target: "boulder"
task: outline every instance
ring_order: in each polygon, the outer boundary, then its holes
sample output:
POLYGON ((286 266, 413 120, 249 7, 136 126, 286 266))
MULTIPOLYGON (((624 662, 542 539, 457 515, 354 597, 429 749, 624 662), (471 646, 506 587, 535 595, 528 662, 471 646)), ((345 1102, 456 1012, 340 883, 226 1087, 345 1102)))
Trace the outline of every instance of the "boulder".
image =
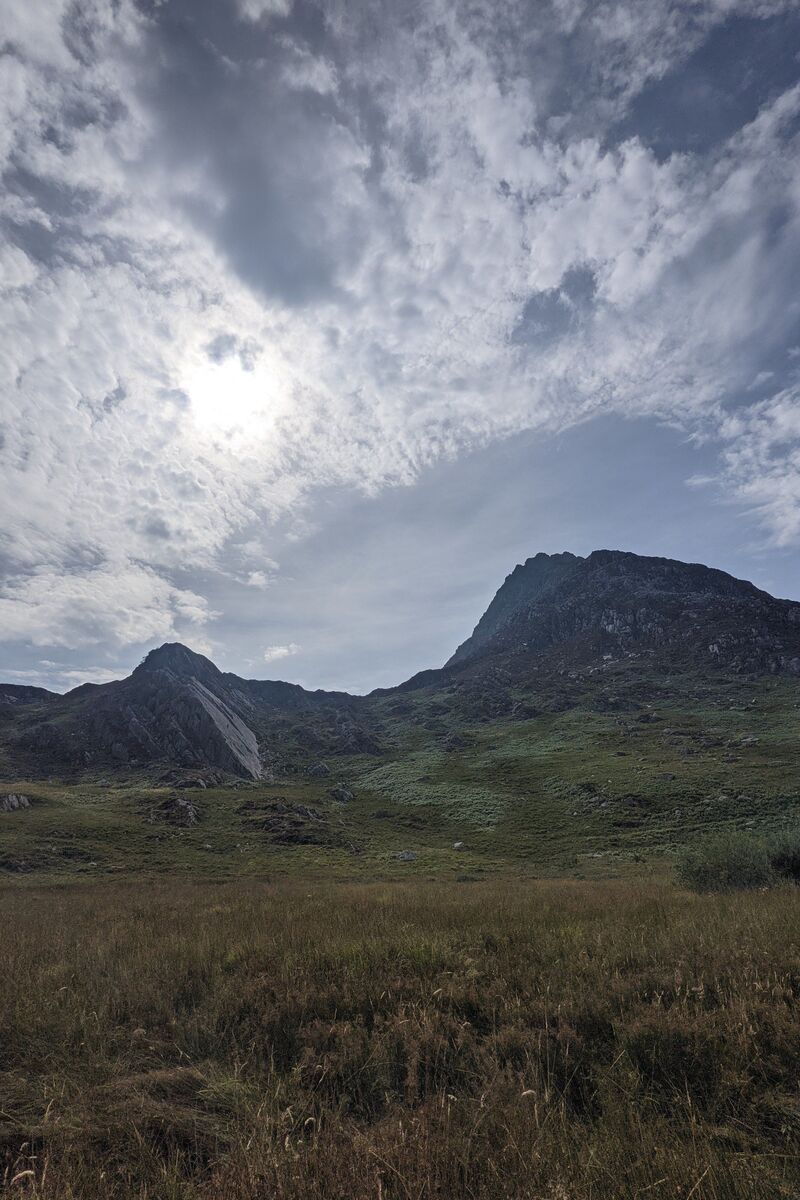
POLYGON ((151 823, 163 822, 174 826, 185 827, 191 827, 197 824, 201 816, 200 810, 192 800, 182 796, 176 795, 167 798, 159 805, 151 809, 148 818, 151 823))
POLYGON ((401 862, 411 862, 416 861, 417 857, 416 852, 409 850, 402 850, 404 851, 394 852, 391 856, 393 860, 401 862))
POLYGON ((443 739, 442 745, 443 749, 449 752, 453 752, 463 750, 467 748, 469 744, 466 738, 456 733, 452 733, 443 739))
POLYGON ((338 784, 330 789, 328 795, 334 800, 340 803, 351 803, 354 799, 354 793, 348 788, 342 784, 338 784))
POLYGON ((14 793, 10 793, 0 796, 0 813, 9 813, 30 807, 30 799, 26 795, 14 793))
POLYGON ((238 810, 251 830, 264 832, 272 842, 284 845, 339 845, 342 841, 340 831, 331 828, 322 812, 308 806, 290 802, 281 798, 267 801, 253 801, 244 805, 238 810))

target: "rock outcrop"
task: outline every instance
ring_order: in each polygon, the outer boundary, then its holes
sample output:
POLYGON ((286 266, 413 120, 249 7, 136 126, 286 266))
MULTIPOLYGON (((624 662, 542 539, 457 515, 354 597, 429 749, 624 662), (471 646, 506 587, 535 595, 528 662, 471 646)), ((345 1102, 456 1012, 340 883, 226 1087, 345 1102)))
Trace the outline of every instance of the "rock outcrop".
POLYGON ((23 794, 15 793, 9 793, 4 795, 0 795, 0 813, 10 813, 31 807, 29 797, 23 794))
POLYGON ((255 779, 262 775, 257 737, 246 721, 246 704, 211 661, 179 644, 168 644, 150 653, 127 680, 93 690, 89 718, 92 741, 103 748, 122 764, 166 760, 185 767, 213 767, 255 779))
POLYGON ((540 553, 516 566, 498 591, 469 638, 459 646, 445 666, 451 666, 474 658, 497 637, 521 609, 543 599, 574 572, 575 568, 584 560, 568 552, 551 555, 540 553))

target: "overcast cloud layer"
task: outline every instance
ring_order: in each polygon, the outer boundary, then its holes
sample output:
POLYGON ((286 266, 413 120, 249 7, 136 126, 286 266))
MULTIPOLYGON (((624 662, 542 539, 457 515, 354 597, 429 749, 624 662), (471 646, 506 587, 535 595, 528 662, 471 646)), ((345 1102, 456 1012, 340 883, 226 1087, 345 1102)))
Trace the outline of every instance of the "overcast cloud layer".
MULTIPOLYGON (((797 0, 552 0, 294 3, 290 0, 0 0, 0 405, 0 650, 16 667, 4 676, 61 687, 112 677, 149 645, 178 637, 225 660, 226 647, 247 645, 251 675, 290 675, 296 661, 306 682, 364 686, 389 680, 369 670, 316 675, 299 619, 270 625, 270 597, 284 586, 291 547, 335 530, 344 554, 354 553, 328 508, 331 497, 363 495, 377 508, 398 484, 420 487, 432 469, 514 436, 535 447, 585 422, 649 418, 705 448, 692 490, 748 512, 761 546, 794 551, 800 539, 800 13, 797 0)), ((303 579, 295 589, 319 629, 332 602, 303 579)), ((364 643, 387 636, 382 622, 357 614, 364 643)), ((328 623, 341 629, 358 610, 350 592, 328 623)), ((415 622, 404 600, 395 619, 415 622)))

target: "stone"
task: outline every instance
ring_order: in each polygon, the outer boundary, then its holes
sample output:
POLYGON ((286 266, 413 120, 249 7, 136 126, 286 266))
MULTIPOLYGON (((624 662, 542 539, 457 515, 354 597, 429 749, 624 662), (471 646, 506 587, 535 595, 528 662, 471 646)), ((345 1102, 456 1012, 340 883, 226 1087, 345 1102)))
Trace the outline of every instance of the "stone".
POLYGON ((253 800, 240 807, 239 811, 252 831, 266 834, 270 841, 284 845, 338 845, 342 843, 341 833, 329 824, 323 813, 318 810, 305 805, 290 802, 283 798, 276 798, 271 800, 253 800))
POLYGON ((349 803, 353 801, 355 797, 353 792, 348 788, 342 784, 338 784, 329 790, 329 794, 332 799, 340 803, 349 803))
POLYGON ((457 841, 453 843, 452 849, 456 851, 462 851, 465 847, 465 843, 462 841, 457 841))
POLYGON ((417 860, 417 853, 410 850, 402 850, 404 851, 395 852, 391 855, 392 859, 399 862, 413 862, 417 860))
POLYGON ((324 778, 330 776, 330 768, 325 764, 321 762, 313 763, 307 768, 306 773, 310 778, 324 778))
POLYGON ((462 736, 456 733, 452 733, 445 738, 442 743, 443 748, 448 752, 452 752, 466 749, 469 744, 467 740, 462 736))
POLYGON ((29 808, 30 806, 30 799, 26 795, 14 793, 8 793, 0 797, 0 812, 7 813, 29 808))
POLYGON ((150 810, 148 820, 152 823, 158 823, 163 822, 174 826, 185 827, 192 827, 200 821, 200 811, 193 801, 183 796, 176 795, 167 798, 159 805, 150 810))

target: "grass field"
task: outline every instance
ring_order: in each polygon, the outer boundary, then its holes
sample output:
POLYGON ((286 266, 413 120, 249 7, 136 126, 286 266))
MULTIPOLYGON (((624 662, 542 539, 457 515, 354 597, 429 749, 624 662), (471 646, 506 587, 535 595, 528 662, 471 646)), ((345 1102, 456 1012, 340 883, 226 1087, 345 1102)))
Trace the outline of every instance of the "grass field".
POLYGON ((690 896, 665 883, 522 882, 337 884, 162 881, 136 884, 103 881, 0 890, 0 1184, 11 1196, 97 1200, 101 1197, 336 1200, 511 1199, 562 1200, 779 1198, 800 1196, 800 892, 796 889, 712 897, 690 896))

